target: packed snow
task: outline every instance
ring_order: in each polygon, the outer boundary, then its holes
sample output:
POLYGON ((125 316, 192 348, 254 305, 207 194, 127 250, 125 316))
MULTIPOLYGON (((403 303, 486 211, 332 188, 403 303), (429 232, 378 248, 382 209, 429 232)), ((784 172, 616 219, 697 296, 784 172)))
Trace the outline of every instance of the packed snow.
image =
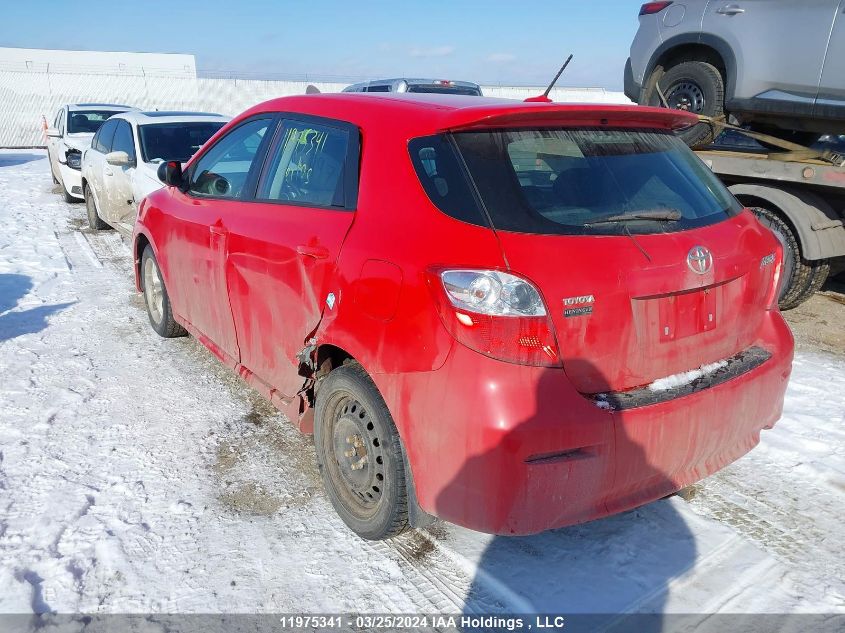
POLYGON ((94 233, 85 228, 84 205, 67 205, 54 190, 43 151, 0 151, 0 613, 250 612, 675 613, 845 612, 845 541, 842 537, 845 478, 845 360, 842 356, 798 353, 783 418, 754 451, 720 473, 675 496, 611 518, 524 538, 498 538, 439 523, 389 542, 367 543, 347 530, 324 496, 315 466, 313 444, 192 339, 162 340, 150 330, 141 300, 134 291, 127 243, 115 232, 94 233))
POLYGON ((727 361, 720 361, 703 365, 695 369, 665 377, 656 380, 648 385, 648 389, 652 391, 664 391, 689 384, 703 377, 713 373, 727 366, 727 361))

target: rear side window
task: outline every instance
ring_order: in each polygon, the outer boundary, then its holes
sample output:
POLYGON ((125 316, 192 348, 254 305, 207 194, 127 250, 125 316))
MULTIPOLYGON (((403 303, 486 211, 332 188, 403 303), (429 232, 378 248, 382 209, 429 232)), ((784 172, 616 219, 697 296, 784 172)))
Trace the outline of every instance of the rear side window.
POLYGON ((662 130, 603 129, 517 129, 459 133, 454 135, 455 141, 496 229, 530 233, 567 234, 636 232, 643 233, 674 231, 703 226, 724 220, 741 210, 741 206, 716 177, 679 138, 662 130))
POLYGON ((131 162, 135 162, 136 156, 134 141, 131 126, 128 122, 116 118, 117 126, 112 142, 111 151, 123 151, 127 153, 131 162))
POLYGON ((192 171, 189 190, 192 195, 222 198, 236 198, 240 197, 259 148, 272 120, 271 118, 251 120, 239 126, 218 140, 198 161, 192 171))
POLYGON ((487 224, 471 190, 471 186, 460 164, 459 158, 447 134, 413 139, 409 144, 411 158, 420 181, 428 197, 440 210, 454 218, 466 222, 483 226, 487 224))
POLYGON ((117 125, 117 120, 113 119, 114 120, 107 121, 97 132, 92 142, 92 145, 94 149, 102 153, 110 153, 112 145, 112 140, 114 136, 117 125))
POLYGON ((282 131, 281 140, 275 144, 266 174, 259 186, 257 198, 262 200, 286 202, 327 207, 343 207, 347 205, 344 174, 350 141, 348 130, 323 125, 286 120, 282 131))
POLYGON ((495 228, 514 232, 546 234, 598 234, 671 232, 708 225, 736 214, 742 207, 709 169, 673 134, 658 130, 545 128, 496 130, 455 133, 453 138, 486 210, 495 228))

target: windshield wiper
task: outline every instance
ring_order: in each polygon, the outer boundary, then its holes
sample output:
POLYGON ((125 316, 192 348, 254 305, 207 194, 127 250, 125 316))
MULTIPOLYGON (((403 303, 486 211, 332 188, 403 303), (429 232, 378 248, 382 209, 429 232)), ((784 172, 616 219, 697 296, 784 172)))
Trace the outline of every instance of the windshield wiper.
POLYGON ((589 226, 608 223, 621 223, 640 220, 662 222, 667 222, 678 221, 683 217, 680 211, 672 209, 665 210, 645 211, 635 213, 614 215, 584 223, 584 226, 589 226))

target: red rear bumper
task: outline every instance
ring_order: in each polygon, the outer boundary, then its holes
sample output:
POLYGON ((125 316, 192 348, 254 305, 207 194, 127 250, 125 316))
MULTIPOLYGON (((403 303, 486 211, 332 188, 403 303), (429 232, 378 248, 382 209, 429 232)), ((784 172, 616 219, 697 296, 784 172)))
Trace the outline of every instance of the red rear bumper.
POLYGON ((769 313, 758 344, 773 356, 760 366, 723 384, 666 402, 623 411, 605 411, 573 389, 563 370, 521 366, 491 360, 456 343, 445 365, 438 371, 374 377, 395 417, 411 463, 419 504, 425 511, 451 522, 484 532, 500 534, 528 534, 598 518, 656 500, 713 473, 745 454, 758 443, 760 431, 773 425, 779 419, 791 366, 793 345, 791 334, 779 313, 769 313))

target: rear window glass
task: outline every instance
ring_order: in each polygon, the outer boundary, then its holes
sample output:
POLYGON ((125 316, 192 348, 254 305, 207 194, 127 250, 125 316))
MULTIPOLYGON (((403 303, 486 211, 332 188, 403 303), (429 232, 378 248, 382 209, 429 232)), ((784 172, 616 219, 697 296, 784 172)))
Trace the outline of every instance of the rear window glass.
MULTIPOLYGON (((596 129, 514 129, 457 133, 452 136, 467 169, 457 171, 465 179, 470 178, 496 229, 527 233, 558 234, 601 234, 627 232, 646 233, 675 231, 712 224, 736 214, 742 207, 716 177, 679 138, 666 131, 596 129)), ((429 192, 429 197, 445 212, 455 216, 454 210, 443 206, 429 192)))
POLYGON ((423 93, 446 94, 474 96, 481 96, 480 88, 431 84, 412 84, 407 87, 407 92, 412 93, 423 93))
POLYGON ((161 161, 165 162, 173 160, 181 162, 187 162, 213 134, 217 132, 225 123, 216 121, 202 121, 200 122, 180 122, 160 124, 148 124, 139 127, 139 135, 143 158, 145 162, 161 161))

